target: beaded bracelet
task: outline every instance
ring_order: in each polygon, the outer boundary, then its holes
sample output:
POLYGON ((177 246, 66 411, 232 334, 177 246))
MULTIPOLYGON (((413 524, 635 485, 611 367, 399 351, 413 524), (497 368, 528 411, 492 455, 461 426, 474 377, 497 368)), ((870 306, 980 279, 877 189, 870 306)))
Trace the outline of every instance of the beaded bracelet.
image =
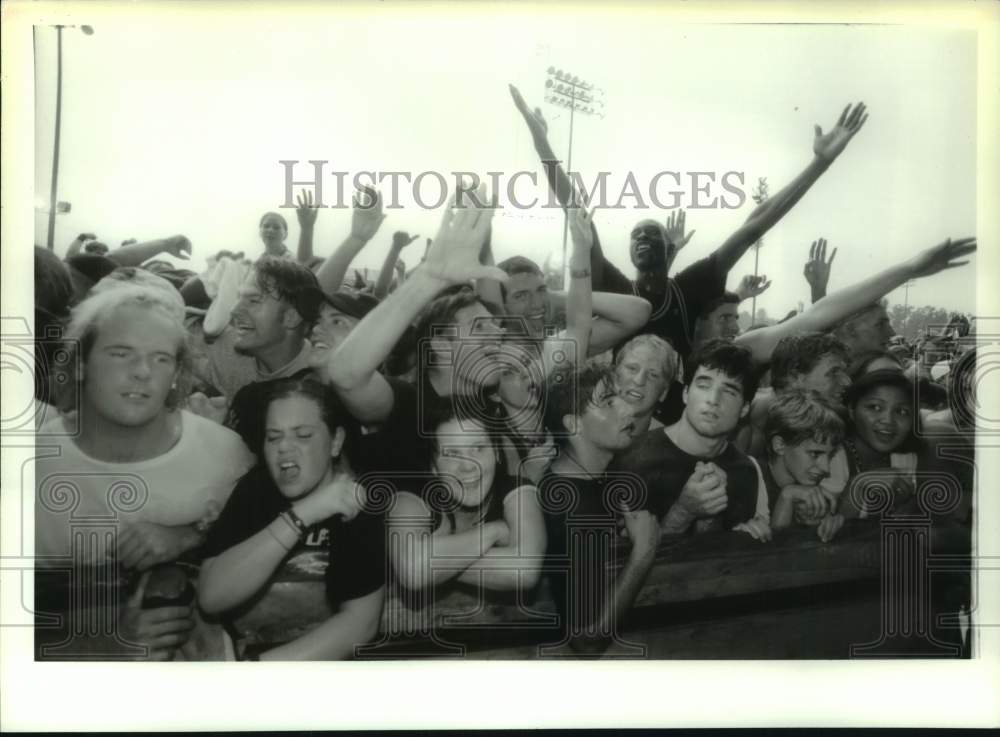
POLYGON ((281 517, 292 526, 300 537, 304 535, 307 531, 307 526, 301 518, 290 508, 281 513, 281 517))

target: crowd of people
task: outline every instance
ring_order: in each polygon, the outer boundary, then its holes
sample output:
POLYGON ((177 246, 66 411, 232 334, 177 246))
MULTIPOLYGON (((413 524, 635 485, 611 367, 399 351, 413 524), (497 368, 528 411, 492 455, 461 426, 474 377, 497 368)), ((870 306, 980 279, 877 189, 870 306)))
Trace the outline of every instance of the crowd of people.
MULTIPOLYGON (((250 656, 260 660, 346 659, 377 637, 388 591, 421 592, 453 585, 529 595, 547 584, 561 615, 551 641, 567 640, 578 653, 600 654, 637 599, 664 536, 719 534, 768 542, 785 527, 811 527, 824 544, 834 539, 848 519, 893 514, 919 502, 918 472, 945 464, 962 482, 963 499, 949 521, 970 524, 972 479, 967 466, 935 454, 934 437, 973 443, 975 353, 961 337, 914 352, 896 344, 882 298, 906 281, 962 266, 977 246, 974 238, 944 241, 833 293, 826 290, 834 258, 823 239, 811 244, 805 269, 813 304, 777 324, 739 332, 738 305, 771 286, 763 277, 743 277, 736 292, 726 290, 730 271, 840 157, 867 120, 866 107, 849 105, 827 133, 818 130, 804 171, 756 209, 731 236, 675 275, 670 268, 682 248, 695 249, 683 212, 637 222, 630 235, 631 279, 603 254, 597 220, 561 166, 544 166, 550 186, 567 214, 572 242, 566 291, 555 290, 539 265, 522 254, 494 264, 489 197, 483 188, 449 205, 418 266, 407 270, 399 256, 418 238, 398 231, 377 281, 368 284, 350 265, 386 220, 379 191, 358 191, 347 236, 324 258, 313 251, 317 209, 305 192, 296 210, 301 232, 296 252, 287 247, 288 222, 272 211, 258 222, 263 255, 220 250, 202 273, 177 268, 162 255, 186 260, 193 245, 184 235, 109 248, 90 233, 76 238, 63 259, 35 247, 36 331, 61 340, 40 341, 36 350, 37 435, 54 448, 36 461, 36 547, 41 591, 65 569, 103 569, 129 586, 118 604, 103 604, 115 626, 109 632, 75 634, 80 653, 108 652, 108 640, 134 646, 136 657, 163 660, 197 657, 191 635, 202 621, 228 623, 267 594, 281 569, 303 552, 320 553, 331 616, 303 635, 250 656), (186 570, 176 596, 163 594, 164 570, 186 570), (80 529, 96 520, 109 520, 113 534, 88 538, 80 529), (72 366, 66 381, 50 369, 59 362, 72 366), (890 502, 874 504, 875 491, 888 485, 890 502)), ((542 162, 554 161, 545 120, 511 87, 512 99, 542 162)))

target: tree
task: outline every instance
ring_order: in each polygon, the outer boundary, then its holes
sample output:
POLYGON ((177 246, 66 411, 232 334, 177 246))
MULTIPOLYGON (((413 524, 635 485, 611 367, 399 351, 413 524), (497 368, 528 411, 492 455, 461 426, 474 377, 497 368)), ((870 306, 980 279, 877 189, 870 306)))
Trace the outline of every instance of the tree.
POLYGON ((949 321, 951 313, 943 308, 931 306, 918 307, 895 304, 890 307, 888 313, 892 326, 896 333, 902 336, 908 341, 914 341, 929 328, 938 333, 949 321))

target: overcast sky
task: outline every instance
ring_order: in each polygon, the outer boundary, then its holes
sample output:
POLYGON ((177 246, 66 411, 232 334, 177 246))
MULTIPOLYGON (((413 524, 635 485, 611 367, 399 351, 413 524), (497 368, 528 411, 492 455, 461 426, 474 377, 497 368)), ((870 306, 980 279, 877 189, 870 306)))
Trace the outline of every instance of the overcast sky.
MULTIPOLYGON (((95 22, 95 36, 65 31, 63 130, 58 199, 72 202, 72 213, 58 216, 55 247, 61 253, 79 231, 94 231, 113 248, 120 240, 184 233, 194 242, 196 271, 220 247, 261 253, 256 227, 261 213, 281 206, 285 192, 282 159, 301 159, 297 174, 309 176, 308 159, 329 160, 326 171, 541 171, 529 135, 508 96, 507 82, 518 84, 531 105, 543 105, 557 153, 566 155, 569 113, 543 104, 545 69, 554 64, 606 89, 606 118, 576 118, 572 167, 589 180, 604 169, 615 200, 629 170, 644 189, 657 171, 741 172, 747 194, 760 176, 776 191, 810 162, 814 123, 829 129, 847 102, 865 101, 871 118, 840 159, 765 240, 759 268, 776 282, 757 304, 777 316, 810 298, 801 270, 811 241, 822 236, 839 249, 830 289, 843 286, 946 238, 976 234, 976 46, 974 33, 959 30, 845 25, 682 25, 650 11, 528 14, 521 8, 463 10, 450 6, 447 15, 416 8, 327 15, 232 15, 223 27, 193 15, 95 22)), ((562 213, 535 208, 496 216, 494 240, 497 259, 520 253, 541 261, 561 248, 562 213)), ((51 164, 56 32, 42 28, 36 35, 36 190, 46 200, 51 164)), ((690 210, 687 223, 698 232, 677 261, 677 269, 712 251, 755 206, 749 198, 741 208, 690 210)), ((909 302, 974 311, 973 264, 912 285, 909 302)), ((410 206, 390 216, 354 265, 378 268, 396 228, 432 237, 441 214, 410 206)), ((625 210, 598 211, 596 219, 608 256, 628 274, 627 231, 639 217, 666 218, 667 211, 639 212, 628 198, 625 210)), ((349 229, 349 210, 322 210, 316 229, 316 252, 326 256, 349 229)), ((752 250, 731 273, 730 288, 754 268, 752 250)), ((294 249, 298 233, 294 210, 284 210, 291 227, 288 245, 294 249)), ((36 213, 36 242, 45 243, 45 214, 36 213)), ((421 256, 415 244, 403 257, 411 267, 421 256)), ((709 195, 735 199, 715 184, 709 195)), ((326 180, 328 201, 336 190, 332 175, 326 180)))

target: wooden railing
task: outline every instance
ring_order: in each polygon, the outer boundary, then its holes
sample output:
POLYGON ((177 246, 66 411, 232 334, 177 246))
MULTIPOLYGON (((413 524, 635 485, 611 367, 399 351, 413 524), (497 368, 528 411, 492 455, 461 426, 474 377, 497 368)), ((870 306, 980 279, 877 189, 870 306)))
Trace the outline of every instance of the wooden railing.
MULTIPOLYGON (((822 543, 812 528, 795 528, 777 532, 773 541, 761 544, 743 533, 723 532, 663 540, 655 563, 621 632, 621 638, 642 646, 610 649, 625 656, 662 658, 805 657, 850 657, 854 646, 877 640, 885 628, 886 580, 898 574, 883 567, 887 538, 884 523, 857 520, 848 522, 832 542, 822 543)), ((469 586, 452 585, 414 596, 391 584, 378 641, 358 654, 362 657, 395 657, 411 655, 523 658, 545 656, 543 646, 556 638, 558 616, 546 581, 527 595, 484 595, 469 586)), ((259 651, 298 637, 330 616, 321 574, 274 581, 268 591, 237 617, 233 625, 241 637, 236 652, 259 651)), ((914 553, 923 557, 906 565, 933 569, 933 560, 947 559, 952 572, 970 549, 967 529, 949 525, 927 530, 929 546, 914 553)), ((951 591, 964 574, 952 574, 951 591)))
MULTIPOLYGON (((877 630, 883 542, 882 526, 875 521, 850 521, 831 543, 820 542, 814 529, 796 528, 779 531, 770 543, 759 543, 743 533, 724 532, 663 540, 654 565, 636 601, 634 613, 622 632, 642 635, 643 631, 706 618, 726 618, 736 611, 772 611, 812 591, 841 603, 854 600, 870 609, 872 630, 877 630)), ((482 594, 469 586, 451 585, 418 597, 390 586, 390 596, 384 610, 379 645, 362 654, 370 658, 426 648, 429 654, 530 657, 540 643, 551 642, 556 631, 556 608, 545 581, 534 592, 518 601, 515 595, 482 594)), ((322 581, 275 582, 267 595, 235 622, 244 637, 243 645, 252 649, 266 649, 269 645, 294 639, 331 614, 325 602, 322 581)), ((931 551, 937 554, 960 554, 968 550, 968 535, 960 528, 935 529, 931 551)), ((710 641, 705 643, 704 657, 724 657, 710 641)), ((845 642, 860 635, 844 632, 845 642)), ((824 650, 830 643, 817 643, 817 650, 824 650)), ((653 653, 652 657, 669 657, 669 653, 653 653)), ((621 548, 616 565, 621 565, 621 548)))

